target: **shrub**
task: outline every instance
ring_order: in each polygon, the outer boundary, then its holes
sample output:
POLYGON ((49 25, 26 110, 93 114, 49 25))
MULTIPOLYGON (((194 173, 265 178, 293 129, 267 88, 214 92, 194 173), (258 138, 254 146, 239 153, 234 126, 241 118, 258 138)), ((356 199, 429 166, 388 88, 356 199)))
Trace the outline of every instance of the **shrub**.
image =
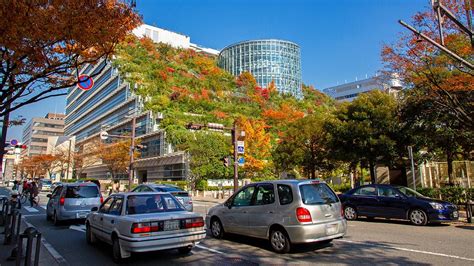
POLYGON ((179 181, 164 181, 158 180, 160 181, 155 181, 156 184, 160 184, 171 185, 176 186, 184 190, 187 190, 188 182, 186 181, 181 180, 179 181))
POLYGON ((466 200, 473 200, 474 196, 474 188, 469 189, 457 186, 446 186, 448 187, 436 188, 418 188, 417 191, 425 196, 432 198, 439 199, 450 202, 457 205, 461 205, 466 203, 466 200))
POLYGON ((341 184, 329 184, 328 182, 328 184, 335 192, 344 193, 350 190, 351 189, 351 185, 349 183, 341 184))

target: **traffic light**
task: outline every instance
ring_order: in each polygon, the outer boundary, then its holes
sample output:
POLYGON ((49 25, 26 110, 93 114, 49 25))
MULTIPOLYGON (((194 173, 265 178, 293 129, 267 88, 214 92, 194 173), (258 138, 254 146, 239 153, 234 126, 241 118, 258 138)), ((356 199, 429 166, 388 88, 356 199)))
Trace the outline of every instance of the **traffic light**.
POLYGON ((229 158, 228 157, 224 157, 223 159, 223 163, 225 167, 229 167, 229 158))
POLYGON ((27 149, 27 145, 15 145, 15 148, 26 149, 27 149))

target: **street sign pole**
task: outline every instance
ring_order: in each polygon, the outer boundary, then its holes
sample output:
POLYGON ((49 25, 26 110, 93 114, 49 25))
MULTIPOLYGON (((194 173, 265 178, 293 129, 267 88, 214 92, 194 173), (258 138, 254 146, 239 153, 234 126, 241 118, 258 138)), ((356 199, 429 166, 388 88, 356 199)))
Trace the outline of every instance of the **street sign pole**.
POLYGON ((408 146, 409 157, 411 161, 411 168, 413 183, 413 188, 416 192, 416 184, 414 164, 413 154, 412 150, 412 146, 408 146))
POLYGON ((135 137, 136 118, 136 117, 135 113, 132 118, 132 128, 131 137, 130 156, 129 175, 129 191, 133 190, 132 189, 133 180, 134 174, 133 170, 134 156, 135 137))
POLYGON ((236 122, 234 121, 232 129, 232 139, 234 151, 234 191, 235 193, 238 189, 238 152, 237 137, 237 133, 236 122))

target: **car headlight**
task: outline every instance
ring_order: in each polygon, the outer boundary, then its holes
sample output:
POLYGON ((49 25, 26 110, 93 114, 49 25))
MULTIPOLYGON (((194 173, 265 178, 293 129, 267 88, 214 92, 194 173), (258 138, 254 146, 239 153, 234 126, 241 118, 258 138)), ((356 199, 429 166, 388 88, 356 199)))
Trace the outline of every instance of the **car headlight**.
POLYGON ((428 203, 430 204, 433 209, 440 210, 444 209, 443 205, 439 203, 433 202, 428 203))

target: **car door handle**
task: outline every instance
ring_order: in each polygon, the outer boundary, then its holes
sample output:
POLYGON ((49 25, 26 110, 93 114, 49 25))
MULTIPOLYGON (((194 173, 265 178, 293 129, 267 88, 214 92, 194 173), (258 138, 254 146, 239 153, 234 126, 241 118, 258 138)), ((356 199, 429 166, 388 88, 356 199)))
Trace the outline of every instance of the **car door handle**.
POLYGON ((111 220, 111 223, 114 224, 114 220, 111 220))
POLYGON ((247 211, 242 211, 242 213, 247 213, 247 211))
POLYGON ((273 211, 268 211, 268 213, 273 214, 273 211))
POLYGON ((103 218, 101 216, 100 221, 103 221, 103 218))

